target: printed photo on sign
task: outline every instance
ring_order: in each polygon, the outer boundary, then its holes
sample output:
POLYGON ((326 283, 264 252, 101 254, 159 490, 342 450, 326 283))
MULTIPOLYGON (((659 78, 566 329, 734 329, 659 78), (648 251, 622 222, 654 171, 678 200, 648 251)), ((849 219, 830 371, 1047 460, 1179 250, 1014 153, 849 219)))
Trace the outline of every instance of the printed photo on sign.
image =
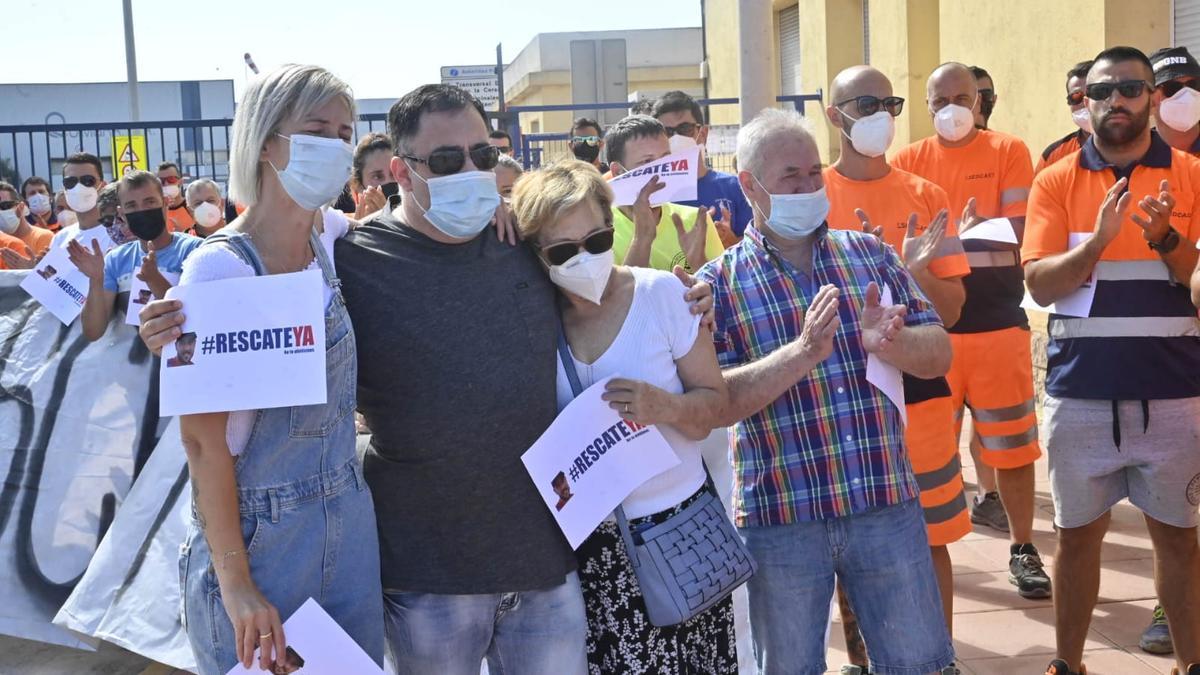
POLYGON ((697 175, 699 156, 699 148, 689 148, 619 175, 609 181, 614 194, 614 206, 628 206, 634 204, 641 189, 655 176, 666 186, 649 197, 652 206, 664 203, 689 201, 697 199, 697 175))
MULTIPOLYGON (((130 279, 130 292, 127 306, 125 322, 131 325, 139 325, 138 315, 142 308, 151 301, 155 299, 152 292, 144 281, 138 278, 135 272, 130 279)), ((172 287, 178 284, 179 275, 169 272, 159 271, 172 287)))
POLYGON ((71 262, 66 247, 51 248, 21 284, 22 288, 64 324, 69 325, 78 317, 86 300, 89 289, 89 281, 86 275, 79 271, 71 262))
POLYGON ((610 378, 606 378, 585 390, 560 413, 552 425, 522 457, 528 473, 571 546, 576 549, 586 538, 630 493, 648 480, 681 463, 658 429, 622 419, 601 397, 610 378))
POLYGON ((166 297, 182 301, 186 318, 180 338, 163 348, 160 376, 160 410, 162 416, 324 404, 327 400, 325 361, 326 355, 322 273, 315 271, 222 280, 170 288, 166 297))
MULTIPOLYGON (((282 624, 287 643, 286 651, 266 672, 276 675, 343 675, 352 673, 356 675, 383 675, 383 671, 333 619, 320 606, 314 599, 310 598, 282 624)), ((227 675, 246 675, 263 673, 258 667, 259 655, 257 648, 252 668, 246 669, 240 663, 228 671, 227 675)))

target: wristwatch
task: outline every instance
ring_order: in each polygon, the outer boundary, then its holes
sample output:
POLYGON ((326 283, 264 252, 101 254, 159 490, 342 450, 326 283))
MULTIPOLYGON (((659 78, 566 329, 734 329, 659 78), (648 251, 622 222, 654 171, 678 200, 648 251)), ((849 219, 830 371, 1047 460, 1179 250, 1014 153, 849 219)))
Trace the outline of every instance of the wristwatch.
POLYGON ((1178 233, 1172 226, 1160 242, 1148 242, 1149 248, 1160 254, 1168 254, 1174 250, 1179 244, 1181 239, 1178 233))

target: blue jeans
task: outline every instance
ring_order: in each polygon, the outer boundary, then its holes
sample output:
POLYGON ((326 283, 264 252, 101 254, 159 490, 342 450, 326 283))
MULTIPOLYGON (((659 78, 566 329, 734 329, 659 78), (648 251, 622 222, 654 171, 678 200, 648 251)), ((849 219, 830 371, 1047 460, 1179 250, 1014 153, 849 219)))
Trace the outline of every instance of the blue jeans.
POLYGON ((573 571, 560 586, 538 591, 467 595, 456 595, 393 591, 384 591, 387 643, 397 672, 407 675, 479 675, 481 662, 486 658, 490 675, 584 675, 587 671, 585 651, 587 632, 585 609, 578 576, 573 571))
POLYGON ((748 584, 751 634, 759 674, 816 675, 826 672, 825 635, 836 576, 841 579, 858 620, 870 656, 872 673, 884 675, 924 675, 939 671, 954 662, 954 653, 944 619, 919 501, 915 500, 842 518, 775 526, 741 528, 741 533, 760 568, 748 584))

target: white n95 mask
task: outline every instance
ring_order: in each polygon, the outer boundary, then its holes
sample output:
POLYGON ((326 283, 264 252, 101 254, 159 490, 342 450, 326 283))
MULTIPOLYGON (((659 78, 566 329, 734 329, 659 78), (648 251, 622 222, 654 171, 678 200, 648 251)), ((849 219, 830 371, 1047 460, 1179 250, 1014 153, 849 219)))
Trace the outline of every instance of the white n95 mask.
POLYGON ((1080 129, 1089 134, 1093 133, 1093 126, 1089 110, 1085 107, 1072 112, 1072 118, 1074 122, 1080 129))
MULTIPOLYGON (((766 219, 767 224, 773 232, 786 239, 800 239, 816 231, 825 222, 830 206, 824 185, 819 190, 810 193, 788 194, 770 194, 771 214, 766 219)), ((764 191, 761 183, 755 176, 755 180, 764 191)))
POLYGON ((203 202, 194 209, 193 213, 196 223, 206 228, 215 226, 221 219, 222 215, 219 207, 209 202, 203 202))
POLYGON ((675 154, 684 150, 698 147, 697 142, 691 137, 676 133, 668 139, 671 154, 675 154))
POLYGON ((427 210, 418 201, 414 200, 429 222, 440 231, 450 237, 465 239, 474 237, 487 227, 501 201, 496 185, 495 174, 489 171, 468 171, 425 179, 410 166, 411 174, 426 184, 429 192, 430 205, 427 210))
POLYGON ((1176 131, 1183 132, 1190 130, 1200 121, 1200 93, 1190 87, 1185 86, 1169 98, 1162 101, 1159 110, 1159 119, 1165 124, 1176 131))
POLYGON ((288 164, 283 171, 268 162, 276 172, 284 189, 292 200, 304 209, 315 210, 330 202, 342 192, 351 172, 353 161, 353 149, 350 144, 338 138, 328 138, 294 133, 291 137, 275 134, 290 141, 290 152, 288 164))
POLYGON ((563 264, 549 267, 549 276, 552 282, 564 290, 581 297, 595 304, 599 304, 605 290, 614 265, 614 253, 612 247, 608 250, 597 254, 582 251, 563 264))
POLYGON ((956 142, 966 137, 974 127, 974 115, 971 109, 955 104, 948 104, 934 114, 934 124, 937 134, 947 141, 956 142))
POLYGON ((895 132, 895 126, 894 117, 885 110, 880 110, 869 116, 856 119, 839 110, 843 116, 855 122, 848 136, 843 127, 842 132, 850 141, 855 151, 867 157, 875 158, 884 154, 890 146, 894 138, 895 132))

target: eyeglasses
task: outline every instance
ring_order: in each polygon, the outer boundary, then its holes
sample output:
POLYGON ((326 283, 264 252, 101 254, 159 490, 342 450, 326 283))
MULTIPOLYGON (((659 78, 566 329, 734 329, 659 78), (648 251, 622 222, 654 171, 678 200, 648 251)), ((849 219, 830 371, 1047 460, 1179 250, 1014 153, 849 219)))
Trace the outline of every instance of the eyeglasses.
POLYGON ((612 249, 614 241, 614 230, 610 225, 605 229, 594 232, 582 240, 570 242, 561 242, 541 249, 543 257, 553 266, 564 264, 577 255, 581 249, 593 254, 600 254, 612 249))
POLYGON ((1140 97, 1142 93, 1148 89, 1150 85, 1145 80, 1126 80, 1128 81, 1094 83, 1086 85, 1085 91, 1087 98, 1099 101, 1104 101, 1110 98, 1115 89, 1122 97, 1130 99, 1140 97))
POLYGON ((994 102, 996 95, 994 89, 986 88, 978 89, 978 94, 981 99, 990 102, 994 102))
POLYGON ((513 149, 512 146, 496 146, 499 152, 506 154, 512 154, 513 149))
POLYGON ((473 163, 478 170, 486 171, 492 169, 498 164, 500 152, 498 147, 487 144, 481 144, 471 148, 467 153, 461 148, 447 148, 435 150, 427 158, 422 158, 411 155, 401 155, 405 159, 427 165, 432 173, 439 175, 455 174, 462 170, 468 152, 473 163))
POLYGON ((89 188, 95 187, 98 183, 98 179, 91 175, 86 175, 79 177, 65 177, 63 180, 63 185, 65 189, 73 189, 77 184, 81 184, 89 188))
POLYGON ((165 185, 171 185, 178 184, 181 179, 177 176, 166 176, 159 178, 160 182, 165 185))
POLYGON ((668 138, 669 138, 677 134, 682 136, 693 137, 697 131, 699 124, 685 122, 673 127, 665 127, 668 138))
POLYGON ((875 96, 863 95, 836 103, 837 108, 852 102, 856 104, 856 108, 860 117, 865 117, 875 114, 882 108, 894 117, 900 116, 905 100, 901 97, 891 96, 881 99, 875 96))
POLYGON ((1085 95, 1084 91, 1079 89, 1069 92, 1066 96, 1066 102, 1071 106, 1076 106, 1084 103, 1085 95))
POLYGON ((1188 87, 1194 89, 1198 89, 1196 79, 1190 79, 1188 80, 1171 80, 1159 85, 1158 89, 1168 98, 1173 96, 1183 88, 1188 87))
POLYGON ((572 137, 570 142, 573 144, 585 144, 593 147, 598 146, 601 140, 599 136, 591 135, 587 136, 576 136, 572 137))

